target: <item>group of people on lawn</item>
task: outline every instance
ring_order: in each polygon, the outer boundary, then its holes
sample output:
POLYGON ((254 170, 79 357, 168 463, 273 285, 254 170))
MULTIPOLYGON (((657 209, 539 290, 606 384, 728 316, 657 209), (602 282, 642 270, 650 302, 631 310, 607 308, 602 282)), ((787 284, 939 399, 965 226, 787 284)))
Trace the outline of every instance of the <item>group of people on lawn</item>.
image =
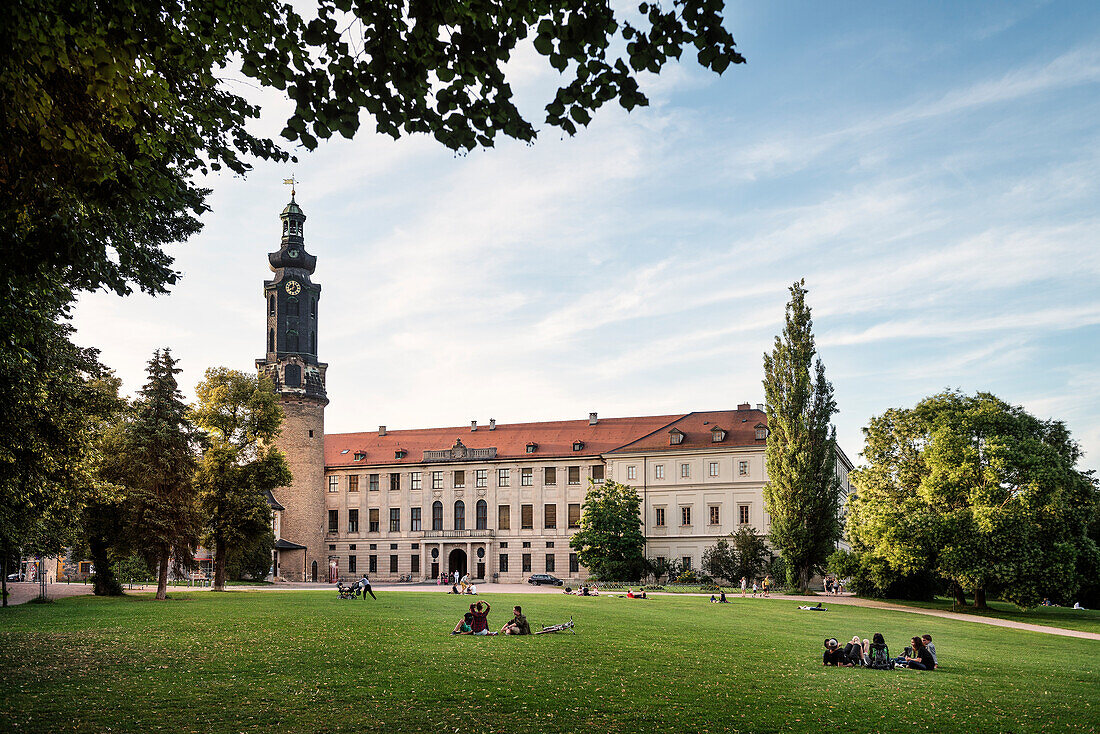
POLYGON ((493 636, 498 634, 511 635, 528 635, 532 634, 529 624, 519 605, 513 606, 513 618, 501 628, 499 632, 494 632, 489 629, 488 617, 491 607, 488 602, 479 601, 470 605, 470 611, 464 614, 463 618, 455 627, 451 634, 460 635, 493 636))
POLYGON ((871 643, 866 639, 861 640, 856 634, 842 649, 835 638, 826 639, 823 666, 858 667, 866 667, 874 669, 893 669, 901 667, 919 670, 933 670, 938 667, 935 646, 929 634, 911 638, 911 645, 905 648, 903 655, 891 659, 887 646, 881 633, 874 633, 871 643))

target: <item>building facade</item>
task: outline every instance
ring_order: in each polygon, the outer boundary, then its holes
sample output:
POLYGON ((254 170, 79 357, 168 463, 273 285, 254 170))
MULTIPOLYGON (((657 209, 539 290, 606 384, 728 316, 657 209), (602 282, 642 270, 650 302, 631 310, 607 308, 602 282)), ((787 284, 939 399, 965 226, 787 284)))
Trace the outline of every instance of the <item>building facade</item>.
MULTIPOLYGON (((347 579, 367 573, 380 579, 420 581, 458 572, 479 581, 517 582, 537 572, 576 582, 588 576, 568 542, 578 528, 587 488, 610 479, 636 488, 641 496, 647 557, 671 558, 697 568, 705 549, 744 525, 766 534, 771 523, 764 509, 766 418, 762 405, 743 404, 733 410, 607 419, 593 413, 581 420, 454 427, 339 434, 324 434, 326 365, 317 361, 319 286, 311 281, 317 259, 304 250, 304 214, 293 198, 282 213, 283 233, 280 249, 268 256, 275 277, 263 285, 267 315, 267 355, 255 363, 259 372, 272 380, 287 415, 278 446, 286 455, 295 480, 269 497, 276 539, 275 576, 289 581, 347 579)), ((846 492, 850 461, 838 449, 837 469, 846 492)))

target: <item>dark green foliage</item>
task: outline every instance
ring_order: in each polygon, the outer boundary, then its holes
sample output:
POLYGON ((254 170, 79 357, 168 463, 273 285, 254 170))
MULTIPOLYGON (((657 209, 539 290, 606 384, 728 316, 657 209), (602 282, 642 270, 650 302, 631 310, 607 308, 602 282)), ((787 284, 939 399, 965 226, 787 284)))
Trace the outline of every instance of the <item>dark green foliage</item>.
POLYGON ((737 532, 730 535, 730 540, 721 539, 713 546, 704 551, 701 566, 706 573, 713 577, 725 580, 732 584, 738 584, 741 577, 751 580, 759 576, 769 556, 769 552, 765 537, 757 534, 753 528, 747 526, 740 528, 737 532))
POLYGON ((771 517, 770 539, 786 560, 787 582, 805 593, 815 569, 823 564, 840 535, 839 511, 841 492, 835 469, 836 457, 835 429, 830 419, 837 411, 832 389, 820 359, 814 360, 816 352, 811 311, 805 300, 804 280, 791 285, 791 301, 787 304, 784 332, 775 339, 773 352, 764 355, 764 386, 766 401, 768 435, 766 449, 768 480, 764 487, 765 507, 771 517))
POLYGON ((252 543, 229 550, 226 566, 226 573, 229 580, 235 581, 246 580, 261 581, 265 579, 271 568, 273 560, 273 550, 275 539, 273 533, 269 532, 265 535, 260 535, 252 543))
POLYGON ((588 568, 596 579, 615 581, 636 581, 647 572, 648 565, 643 553, 645 542, 640 514, 641 499, 634 488, 611 481, 597 483, 591 480, 582 510, 580 529, 570 540, 570 546, 577 550, 579 562, 588 568))
POLYGON ((725 580, 731 583, 740 578, 737 574, 738 566, 736 553, 727 540, 722 538, 715 545, 705 549, 702 556, 701 563, 702 570, 712 577, 725 580))
POLYGON ((1062 422, 1041 420, 984 392, 972 396, 950 391, 926 399, 911 409, 893 409, 873 419, 865 430, 867 466, 851 475, 858 492, 849 509, 849 538, 860 557, 861 575, 883 594, 897 581, 934 573, 951 584, 960 603, 965 601, 963 590, 973 590, 977 607, 983 605, 986 594, 998 595, 1023 607, 1034 606, 1044 597, 1067 600, 1094 578, 1098 555, 1097 544, 1088 532, 1100 498, 1093 477, 1074 468, 1080 453, 1062 422))
POLYGON ((196 476, 201 511, 207 527, 204 544, 215 553, 215 590, 225 590, 226 564, 231 554, 245 551, 270 534, 272 518, 263 492, 288 485, 292 478, 284 457, 274 446, 284 416, 270 380, 223 368, 211 368, 196 389, 198 404, 191 413, 194 423, 204 431, 202 437, 203 453, 196 476))
POLYGON ((646 560, 649 570, 654 576, 658 583, 662 577, 667 577, 668 580, 673 580, 679 572, 680 568, 680 564, 676 559, 670 558, 653 558, 646 560))

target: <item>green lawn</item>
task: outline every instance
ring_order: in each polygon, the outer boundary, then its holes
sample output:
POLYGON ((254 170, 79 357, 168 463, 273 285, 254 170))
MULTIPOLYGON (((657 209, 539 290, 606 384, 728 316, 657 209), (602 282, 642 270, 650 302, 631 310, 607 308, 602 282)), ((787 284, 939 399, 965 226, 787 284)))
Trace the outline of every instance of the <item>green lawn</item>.
POLYGON ((792 601, 736 599, 721 607, 698 597, 659 597, 646 601, 543 594, 481 596, 495 606, 489 620, 499 628, 513 603, 522 603, 534 627, 575 618, 578 633, 512 638, 450 637, 448 633, 470 600, 436 593, 382 592, 377 601, 341 601, 329 592, 178 592, 161 604, 144 595, 121 599, 74 598, 43 606, 23 606, 0 612, 0 721, 5 732, 341 732, 647 732, 890 731, 975 732, 1096 731, 1100 726, 1100 643, 841 605, 824 613, 796 611, 792 601), (897 653, 911 634, 933 634, 943 668, 935 672, 823 669, 819 662, 823 637, 869 636, 877 630, 897 653))
POLYGON ((1089 632, 1100 633, 1100 610, 1075 610, 1069 607, 1039 607, 1024 611, 1007 602, 989 601, 990 610, 978 611, 970 607, 953 609, 951 599, 946 597, 938 597, 934 600, 927 602, 899 600, 887 600, 896 604, 936 610, 953 611, 980 616, 985 616, 1089 632))

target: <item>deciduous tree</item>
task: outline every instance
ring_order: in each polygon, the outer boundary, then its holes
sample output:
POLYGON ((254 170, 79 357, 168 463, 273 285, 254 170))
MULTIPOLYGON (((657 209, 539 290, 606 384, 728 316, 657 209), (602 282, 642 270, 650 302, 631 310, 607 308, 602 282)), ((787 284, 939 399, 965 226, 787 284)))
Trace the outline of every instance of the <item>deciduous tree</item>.
POLYGON ((786 562, 789 583, 805 593, 815 568, 823 564, 840 535, 839 510, 841 491, 835 468, 836 456, 835 429, 830 422, 837 410, 832 387, 826 378, 824 366, 820 359, 814 360, 816 351, 810 307, 806 304, 804 280, 790 286, 791 300, 787 305, 784 332, 777 336, 772 353, 764 355, 764 382, 768 432, 766 450, 768 480, 764 487, 765 507, 771 518, 770 539, 780 550, 786 562))
POLYGON ((196 477, 202 514, 207 527, 205 543, 213 549, 215 557, 214 590, 224 590, 229 552, 245 549, 270 532, 270 510, 265 498, 265 491, 290 484, 291 476, 283 455, 273 446, 283 419, 283 412, 269 379, 219 367, 208 369, 204 380, 195 388, 198 402, 191 415, 193 422, 203 430, 203 451, 196 477))
POLYGON ((570 547, 577 550, 579 562, 590 570, 597 579, 632 581, 639 579, 646 571, 647 565, 644 554, 645 538, 641 530, 642 524, 640 513, 641 499, 634 488, 611 481, 598 483, 591 480, 582 510, 580 529, 570 540, 570 547))

